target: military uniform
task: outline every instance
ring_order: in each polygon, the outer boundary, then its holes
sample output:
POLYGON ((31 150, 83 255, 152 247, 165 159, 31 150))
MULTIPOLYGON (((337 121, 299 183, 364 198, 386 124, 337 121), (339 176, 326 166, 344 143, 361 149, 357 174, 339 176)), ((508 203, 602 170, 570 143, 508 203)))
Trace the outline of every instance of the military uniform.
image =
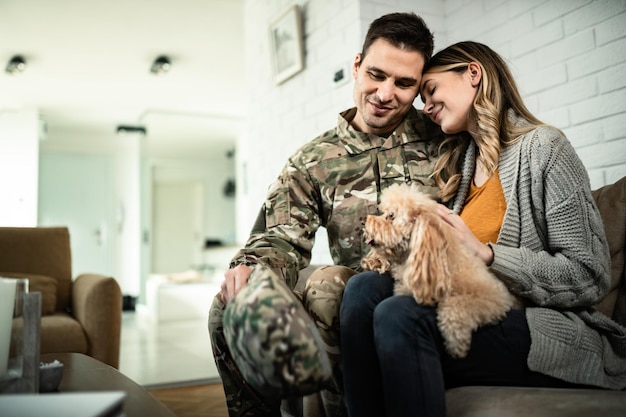
POLYGON ((414 183, 422 185, 424 191, 436 197, 437 189, 431 176, 439 145, 443 139, 440 128, 413 107, 401 125, 387 137, 358 132, 349 125, 358 110, 353 108, 339 114, 337 127, 324 133, 295 152, 269 190, 264 206, 245 246, 233 259, 230 267, 240 264, 257 265, 252 271, 248 283, 226 307, 216 298, 211 308, 209 324, 214 356, 224 385, 230 416, 262 416, 277 415, 281 398, 314 392, 326 388, 335 393, 341 393, 338 342, 338 308, 346 281, 356 271, 360 271, 360 260, 369 251, 362 234, 367 214, 377 214, 381 191, 394 183, 414 183), (297 283, 298 271, 309 264, 316 231, 320 227, 326 227, 332 260, 339 267, 321 272, 322 279, 309 279, 302 301, 291 292, 297 283))

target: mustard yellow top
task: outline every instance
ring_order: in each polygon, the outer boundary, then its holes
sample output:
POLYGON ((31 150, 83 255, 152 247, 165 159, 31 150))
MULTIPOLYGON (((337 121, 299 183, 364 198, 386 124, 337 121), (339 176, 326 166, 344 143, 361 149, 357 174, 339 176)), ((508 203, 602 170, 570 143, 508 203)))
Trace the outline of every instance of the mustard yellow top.
POLYGON ((460 215, 469 228, 482 243, 496 242, 502 225, 506 208, 506 203, 498 171, 497 169, 494 174, 482 186, 477 187, 472 180, 470 190, 460 215))

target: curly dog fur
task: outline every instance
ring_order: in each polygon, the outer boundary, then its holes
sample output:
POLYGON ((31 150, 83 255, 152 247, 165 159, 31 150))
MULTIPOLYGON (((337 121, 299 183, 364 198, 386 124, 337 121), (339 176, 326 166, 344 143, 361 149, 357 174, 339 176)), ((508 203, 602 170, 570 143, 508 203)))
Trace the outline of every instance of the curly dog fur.
POLYGON ((454 357, 464 357, 469 350, 472 332, 480 326, 500 321, 516 301, 502 282, 491 273, 480 259, 466 251, 459 242, 451 226, 441 219, 437 211, 437 203, 415 186, 403 185, 393 185, 382 193, 380 207, 382 214, 377 216, 369 215, 366 220, 364 233, 371 250, 361 262, 362 268, 383 273, 390 273, 395 279, 394 294, 412 295, 420 305, 436 306, 438 323, 447 351, 454 357))

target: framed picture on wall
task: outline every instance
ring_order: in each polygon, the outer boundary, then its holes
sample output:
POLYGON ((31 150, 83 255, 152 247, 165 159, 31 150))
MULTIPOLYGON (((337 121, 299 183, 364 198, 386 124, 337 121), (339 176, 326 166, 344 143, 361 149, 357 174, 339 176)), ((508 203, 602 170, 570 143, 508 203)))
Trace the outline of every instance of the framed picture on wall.
POLYGON ((276 84, 280 84, 301 71, 304 67, 301 11, 299 5, 294 5, 289 8, 270 24, 270 44, 274 73, 274 79, 276 84))

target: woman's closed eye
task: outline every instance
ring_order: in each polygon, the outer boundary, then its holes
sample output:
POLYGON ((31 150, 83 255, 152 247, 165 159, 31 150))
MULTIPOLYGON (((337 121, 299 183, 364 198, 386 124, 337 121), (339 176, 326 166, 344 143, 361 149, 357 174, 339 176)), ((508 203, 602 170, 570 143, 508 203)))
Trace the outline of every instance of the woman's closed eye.
POLYGON ((421 97, 421 101, 425 104, 427 99, 431 98, 435 91, 436 91, 436 87, 433 86, 424 90, 420 95, 421 97))

